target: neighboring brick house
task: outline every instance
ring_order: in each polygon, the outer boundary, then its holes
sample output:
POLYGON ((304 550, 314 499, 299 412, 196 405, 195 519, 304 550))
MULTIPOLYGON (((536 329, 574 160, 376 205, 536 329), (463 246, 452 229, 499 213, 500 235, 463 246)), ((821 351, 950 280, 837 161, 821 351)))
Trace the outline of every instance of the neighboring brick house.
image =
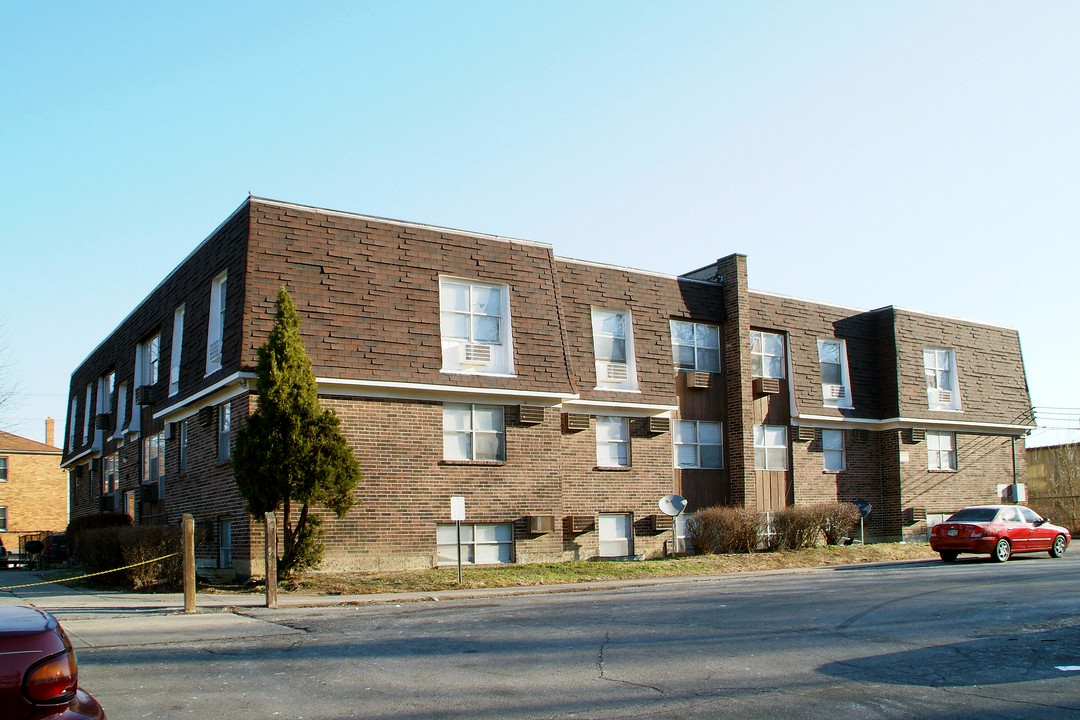
POLYGON ((54 445, 55 422, 50 417, 46 422, 46 442, 42 443, 0 430, 0 538, 7 549, 13 552, 19 549, 18 535, 35 532, 63 532, 68 524, 68 474, 61 467, 62 450, 54 445))
POLYGON ((862 312, 748 291, 745 256, 735 254, 679 277, 555 257, 549 245, 249 198, 137 306, 72 374, 64 465, 69 468, 73 515, 123 508, 140 523, 177 523, 182 512, 193 513, 207 537, 198 550, 200 566, 261 573, 261 534, 237 492, 228 462, 235 435, 251 408, 257 352, 273 325, 275 296, 282 285, 293 295, 323 405, 334 409, 364 471, 355 507, 344 519, 326 518, 327 569, 424 567, 456 561, 449 498, 466 497, 466 559, 480 564, 662 553, 670 534, 656 502, 671 491, 686 496, 691 510, 723 502, 771 511, 797 501, 866 499, 874 504, 867 535, 893 539, 920 527, 922 513, 947 512, 967 502, 996 500, 996 486, 1014 479, 1002 458, 1030 426, 1030 405, 1016 331, 887 308, 862 312))

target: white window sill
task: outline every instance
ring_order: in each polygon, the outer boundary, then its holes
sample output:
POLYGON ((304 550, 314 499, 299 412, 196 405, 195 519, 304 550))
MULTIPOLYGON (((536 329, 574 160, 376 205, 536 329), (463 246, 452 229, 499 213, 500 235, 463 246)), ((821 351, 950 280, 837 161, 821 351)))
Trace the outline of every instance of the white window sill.
POLYGON ((518 377, 514 372, 498 372, 478 370, 458 370, 443 368, 439 372, 450 375, 472 376, 495 377, 514 378, 518 377))
POLYGON ((636 388, 626 388, 598 385, 593 390, 623 393, 640 395, 641 391, 636 388))

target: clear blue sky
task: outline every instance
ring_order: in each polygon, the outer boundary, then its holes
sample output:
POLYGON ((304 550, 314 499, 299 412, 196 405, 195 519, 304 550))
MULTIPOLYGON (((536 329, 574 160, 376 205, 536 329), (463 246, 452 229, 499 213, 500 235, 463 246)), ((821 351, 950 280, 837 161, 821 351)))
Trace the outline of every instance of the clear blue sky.
POLYGON ((69 374, 148 292, 248 195, 548 242, 558 255, 678 274, 735 251, 748 254, 751 288, 868 309, 890 304, 1019 328, 1033 401, 1049 424, 1079 426, 1080 392, 1078 316, 1080 112, 1080 3, 1074 2, 619 2, 184 2, 11 2, 0 4, 0 327, 8 345, 0 358, 20 391, 3 411, 7 429, 40 440, 48 414, 63 428, 69 374))

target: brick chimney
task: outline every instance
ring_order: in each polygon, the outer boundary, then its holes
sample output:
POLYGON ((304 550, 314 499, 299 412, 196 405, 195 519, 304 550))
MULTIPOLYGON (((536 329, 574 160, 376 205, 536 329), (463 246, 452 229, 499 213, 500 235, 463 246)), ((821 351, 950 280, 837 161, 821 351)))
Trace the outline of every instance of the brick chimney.
POLYGON ((51 446, 55 446, 55 420, 51 417, 47 417, 45 423, 45 443, 51 446))

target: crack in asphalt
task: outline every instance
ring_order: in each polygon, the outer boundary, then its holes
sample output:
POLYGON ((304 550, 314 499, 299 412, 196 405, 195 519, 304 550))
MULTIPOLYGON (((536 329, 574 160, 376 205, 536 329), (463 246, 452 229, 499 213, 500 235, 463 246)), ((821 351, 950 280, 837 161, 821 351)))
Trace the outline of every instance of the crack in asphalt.
POLYGON ((611 642, 610 632, 606 632, 604 641, 601 644, 598 652, 597 665, 600 680, 604 680, 610 682, 618 683, 655 691, 662 697, 666 696, 666 692, 662 689, 656 686, 620 679, 607 677, 605 673, 604 662, 604 653, 606 646, 611 642))

